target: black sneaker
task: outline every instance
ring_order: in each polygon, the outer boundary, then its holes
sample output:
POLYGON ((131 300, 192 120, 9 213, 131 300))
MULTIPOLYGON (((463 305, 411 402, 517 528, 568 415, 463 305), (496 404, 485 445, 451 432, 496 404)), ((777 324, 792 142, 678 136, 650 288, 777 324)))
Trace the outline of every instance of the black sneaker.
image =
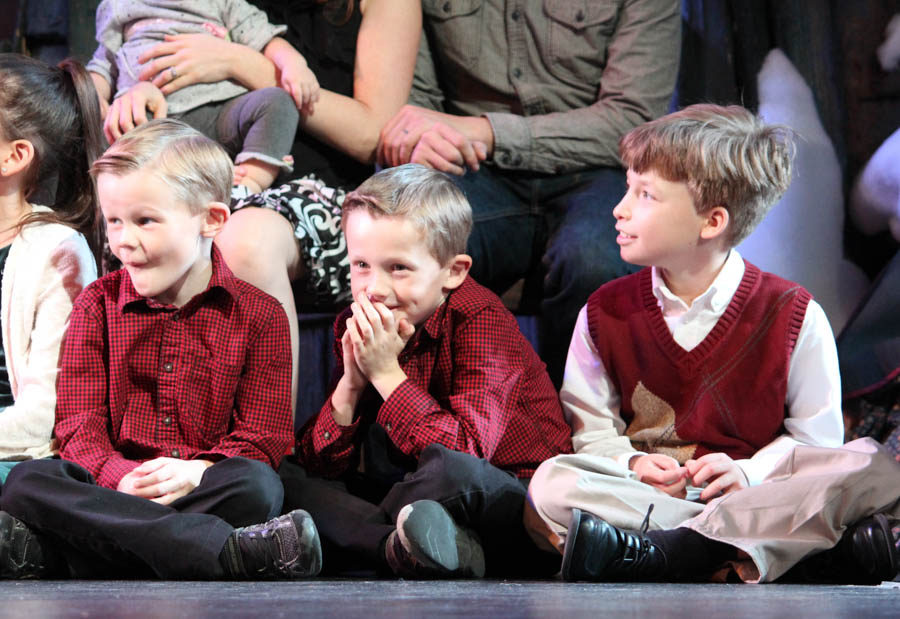
POLYGON ((0 511, 0 579, 33 579, 50 577, 62 573, 62 562, 58 555, 42 537, 35 533, 22 522, 5 512, 0 511))
POLYGON ((648 582, 660 580, 665 576, 667 564, 663 551, 644 535, 649 521, 649 511, 640 532, 632 532, 620 529, 592 514, 573 508, 565 544, 562 565, 562 578, 567 581, 631 581, 648 582))
POLYGON ((306 511, 298 509, 262 524, 235 529, 225 544, 220 559, 229 575, 237 579, 292 579, 316 576, 322 568, 322 555, 319 537, 312 518, 306 511))
POLYGON ((430 500, 420 500, 403 507, 398 515, 396 528, 387 539, 385 546, 385 559, 397 577, 409 579, 462 578, 483 578, 485 571, 485 561, 482 547, 476 535, 467 529, 457 526, 452 517, 440 503, 430 500))

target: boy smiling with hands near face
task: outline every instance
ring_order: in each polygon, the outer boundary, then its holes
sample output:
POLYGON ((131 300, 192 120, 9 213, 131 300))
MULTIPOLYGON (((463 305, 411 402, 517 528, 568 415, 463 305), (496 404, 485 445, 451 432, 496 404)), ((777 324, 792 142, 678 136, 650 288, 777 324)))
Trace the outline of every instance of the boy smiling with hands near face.
POLYGON ((570 450, 569 431, 562 417, 557 396, 544 367, 499 299, 467 276, 472 259, 464 253, 471 224, 471 208, 459 189, 442 173, 412 164, 379 171, 345 199, 342 218, 351 266, 352 306, 335 321, 335 388, 322 410, 299 433, 296 464, 288 461, 280 469, 285 486, 285 508, 302 507, 311 513, 323 538, 324 570, 333 574, 364 568, 408 578, 481 577, 486 571, 497 574, 554 573, 560 560, 538 550, 523 529, 522 514, 526 482, 541 460, 570 450))

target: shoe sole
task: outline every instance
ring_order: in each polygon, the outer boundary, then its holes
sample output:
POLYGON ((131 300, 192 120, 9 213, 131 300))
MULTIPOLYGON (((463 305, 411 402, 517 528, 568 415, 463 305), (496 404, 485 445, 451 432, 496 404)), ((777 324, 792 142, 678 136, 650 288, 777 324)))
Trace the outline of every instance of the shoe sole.
POLYGON ((574 582, 580 580, 573 573, 572 558, 575 545, 579 534, 581 515, 581 510, 573 507, 563 551, 563 558, 561 566, 561 575, 563 579, 568 582, 574 582))
POLYGON ((412 556, 428 568, 449 577, 474 578, 483 578, 485 571, 485 562, 482 547, 476 536, 468 530, 458 526, 444 507, 435 501, 421 500, 408 505, 401 509, 397 519, 397 532, 403 545, 412 556))
POLYGON ((896 547, 893 542, 893 537, 891 525, 885 514, 879 513, 872 516, 873 524, 871 536, 865 536, 866 548, 871 549, 871 554, 866 553, 867 556, 858 558, 861 565, 872 565, 872 577, 880 581, 890 581, 895 578, 900 568, 900 558, 896 547))

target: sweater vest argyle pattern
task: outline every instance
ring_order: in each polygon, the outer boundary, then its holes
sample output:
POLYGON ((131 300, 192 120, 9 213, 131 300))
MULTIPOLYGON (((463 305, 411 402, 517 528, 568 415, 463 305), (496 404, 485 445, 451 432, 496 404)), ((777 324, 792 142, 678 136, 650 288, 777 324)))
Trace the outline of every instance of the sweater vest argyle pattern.
POLYGON ((670 455, 680 462, 721 451, 735 459, 748 458, 783 432, 790 355, 797 339, 811 295, 799 285, 760 270, 746 261, 745 273, 729 305, 705 339, 689 352, 674 341, 652 290, 652 272, 649 268, 606 284, 589 297, 587 312, 590 335, 612 382, 621 396, 621 414, 627 425, 626 432, 637 450, 670 455))

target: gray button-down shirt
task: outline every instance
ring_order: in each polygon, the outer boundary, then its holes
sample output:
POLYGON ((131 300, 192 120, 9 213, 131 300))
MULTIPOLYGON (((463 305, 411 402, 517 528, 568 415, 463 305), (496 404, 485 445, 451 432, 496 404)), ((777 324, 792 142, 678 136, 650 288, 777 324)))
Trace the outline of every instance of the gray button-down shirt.
POLYGON ((410 103, 456 115, 485 116, 491 123, 495 140, 493 162, 501 168, 553 173, 570 172, 594 167, 619 165, 618 140, 631 128, 664 114, 673 91, 679 63, 681 23, 679 0, 423 0, 424 27, 410 103))

